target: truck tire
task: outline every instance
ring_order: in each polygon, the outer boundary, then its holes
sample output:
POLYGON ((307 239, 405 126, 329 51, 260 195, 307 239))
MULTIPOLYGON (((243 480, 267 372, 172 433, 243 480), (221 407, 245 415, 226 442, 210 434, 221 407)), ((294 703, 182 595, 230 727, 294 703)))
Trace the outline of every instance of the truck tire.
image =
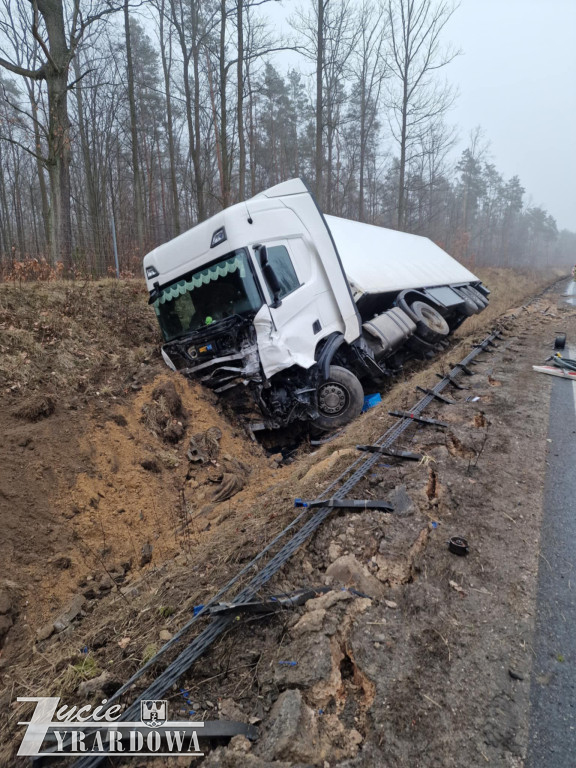
POLYGON ((449 325, 439 312, 427 303, 419 301, 415 301, 410 307, 412 313, 416 319, 416 334, 428 342, 434 342, 448 335, 450 331, 449 325))
POLYGON ((329 377, 318 388, 318 405, 319 417, 313 421, 313 425, 322 430, 328 430, 345 426, 357 417, 361 412, 364 401, 364 394, 362 386, 359 380, 351 371, 339 366, 331 365, 329 371, 329 377))

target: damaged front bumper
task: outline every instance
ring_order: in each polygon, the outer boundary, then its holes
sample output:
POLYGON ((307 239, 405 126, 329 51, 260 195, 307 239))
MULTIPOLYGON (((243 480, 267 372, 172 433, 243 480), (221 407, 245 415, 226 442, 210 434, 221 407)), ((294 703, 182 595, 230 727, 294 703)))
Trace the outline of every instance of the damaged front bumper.
POLYGON ((203 385, 213 389, 217 394, 242 384, 246 385, 251 382, 261 383, 260 364, 257 345, 250 345, 239 353, 213 358, 197 365, 180 369, 181 374, 197 377, 200 372, 208 372, 199 378, 203 385))

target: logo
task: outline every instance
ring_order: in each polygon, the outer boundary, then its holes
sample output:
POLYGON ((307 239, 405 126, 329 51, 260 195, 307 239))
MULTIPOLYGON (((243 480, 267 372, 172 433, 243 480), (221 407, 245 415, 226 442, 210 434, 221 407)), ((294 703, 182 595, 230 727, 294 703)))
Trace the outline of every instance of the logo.
POLYGON ((143 700, 141 703, 141 720, 144 725, 155 728, 164 724, 167 719, 167 700, 143 700))
POLYGON ((35 704, 30 719, 17 723, 27 727, 18 752, 18 756, 45 756, 49 757, 68 756, 105 755, 109 757, 122 757, 151 755, 190 756, 204 756, 198 741, 207 723, 201 722, 167 720, 168 709, 166 700, 144 700, 140 702, 141 722, 131 722, 122 716, 122 705, 107 705, 107 700, 95 708, 90 705, 72 706, 62 705, 59 697, 19 697, 17 701, 35 704))

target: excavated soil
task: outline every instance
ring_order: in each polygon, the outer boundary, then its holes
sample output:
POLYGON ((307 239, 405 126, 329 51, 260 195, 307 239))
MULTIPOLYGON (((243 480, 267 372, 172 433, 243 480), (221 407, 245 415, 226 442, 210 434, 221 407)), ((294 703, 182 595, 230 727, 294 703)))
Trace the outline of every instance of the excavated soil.
MULTIPOLYGON (((327 585, 335 588, 296 609, 263 618, 239 615, 238 621, 182 679, 179 688, 167 693, 171 717, 221 718, 255 723, 261 735, 253 746, 242 737, 209 753, 204 766, 347 766, 434 767, 521 766, 527 741, 527 715, 550 377, 533 374, 531 366, 548 357, 557 329, 576 335, 576 312, 559 304, 557 289, 504 317, 505 336, 491 353, 481 355, 472 377, 463 377, 464 390, 450 390, 454 405, 433 404, 425 414, 449 426, 411 426, 400 446, 424 456, 418 463, 382 457, 352 494, 355 498, 389 500, 396 511, 336 511, 265 589, 263 596, 305 587, 327 585), (446 542, 451 536, 466 536, 471 551, 464 558, 450 553, 446 542)), ((395 422, 387 410, 408 408, 420 398, 414 385, 434 386, 435 372, 462 358, 482 335, 463 340, 430 365, 395 383, 381 403, 313 454, 304 446, 288 467, 270 457, 222 414, 211 396, 162 368, 156 353, 157 338, 151 327, 128 371, 110 364, 106 379, 98 372, 102 358, 86 361, 85 386, 78 390, 76 373, 63 376, 76 350, 48 359, 46 372, 38 370, 34 348, 27 353, 34 370, 25 381, 21 366, 7 368, 0 422, 5 437, 0 476, 3 572, 0 576, 0 592, 8 608, 0 660, 0 766, 20 765, 14 755, 22 734, 19 695, 58 695, 71 702, 97 701, 112 693, 191 617, 193 607, 205 602, 294 517, 294 497, 313 498, 359 456, 355 444, 371 442, 395 422), (52 365, 58 384, 46 379, 52 365), (55 628, 68 607, 69 620, 55 628)), ((117 766, 191 764, 182 760, 114 761, 117 766)), ((136 694, 164 667, 163 660, 137 685, 136 694)), ((135 298, 134 324, 144 317, 135 298)))

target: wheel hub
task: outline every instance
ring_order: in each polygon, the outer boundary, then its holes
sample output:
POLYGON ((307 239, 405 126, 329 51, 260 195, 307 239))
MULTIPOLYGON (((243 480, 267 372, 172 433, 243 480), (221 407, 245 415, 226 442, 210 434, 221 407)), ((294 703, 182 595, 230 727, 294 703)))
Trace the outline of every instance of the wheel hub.
POLYGON ((441 323, 439 323, 438 319, 434 313, 423 309, 422 313, 423 317, 426 321, 426 323, 431 330, 439 331, 442 327, 441 323))
POLYGON ((331 382, 321 386, 319 393, 319 405, 320 409, 323 413, 331 415, 339 413, 345 407, 347 400, 347 391, 340 385, 331 382))

